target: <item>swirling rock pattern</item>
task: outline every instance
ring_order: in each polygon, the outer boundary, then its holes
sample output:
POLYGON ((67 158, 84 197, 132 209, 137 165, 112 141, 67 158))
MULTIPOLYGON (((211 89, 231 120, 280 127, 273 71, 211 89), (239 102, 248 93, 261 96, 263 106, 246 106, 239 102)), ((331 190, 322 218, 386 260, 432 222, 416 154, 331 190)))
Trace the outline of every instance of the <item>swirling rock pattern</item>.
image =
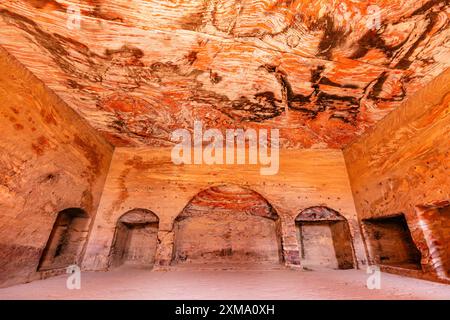
POLYGON ((5 0, 0 5, 0 43, 49 87, 116 146, 171 146, 170 132, 179 128, 192 129, 194 120, 202 120, 207 128, 280 128, 281 145, 286 148, 342 148, 377 122, 450 65, 450 0, 376 0, 364 2, 348 0, 231 0, 227 1, 209 0, 5 0), (71 27, 73 8, 78 8, 81 14, 80 29, 71 27))

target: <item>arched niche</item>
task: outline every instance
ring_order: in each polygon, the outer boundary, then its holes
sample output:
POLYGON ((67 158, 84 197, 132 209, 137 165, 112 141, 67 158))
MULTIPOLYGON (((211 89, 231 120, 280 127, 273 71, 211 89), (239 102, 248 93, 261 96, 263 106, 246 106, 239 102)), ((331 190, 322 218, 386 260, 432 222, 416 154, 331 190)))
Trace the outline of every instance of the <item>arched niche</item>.
POLYGON ((159 219, 151 210, 137 208, 129 211, 122 215, 118 220, 116 226, 115 234, 111 251, 110 266, 115 267, 123 265, 129 265, 147 267, 153 267, 157 244, 157 237, 159 225, 159 219))
POLYGON ((44 249, 37 270, 42 271, 54 269, 63 268, 73 264, 78 264, 89 230, 89 226, 90 218, 84 210, 79 208, 68 208, 59 212, 55 221, 48 240, 44 249))
POLYGON ((236 185, 219 185, 200 192, 191 200, 175 220, 174 225, 175 233, 173 263, 178 264, 215 264, 238 265, 279 264, 282 260, 280 219, 273 208, 264 197, 252 190, 236 185))
POLYGON ((316 206, 302 210, 295 219, 297 230, 301 254, 302 266, 312 268, 349 269, 354 268, 354 260, 352 240, 347 220, 340 214, 334 210, 324 206, 316 206))

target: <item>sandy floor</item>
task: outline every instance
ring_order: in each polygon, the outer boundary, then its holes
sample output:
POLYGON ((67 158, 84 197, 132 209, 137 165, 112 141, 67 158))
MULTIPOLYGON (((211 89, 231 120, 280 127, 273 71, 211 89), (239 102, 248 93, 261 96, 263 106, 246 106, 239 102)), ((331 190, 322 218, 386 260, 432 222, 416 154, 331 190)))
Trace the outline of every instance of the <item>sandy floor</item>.
POLYGON ((7 288, 0 289, 0 299, 225 299, 386 299, 450 299, 450 285, 441 284, 383 273, 381 275, 381 290, 368 290, 366 284, 368 275, 363 271, 358 270, 326 271, 263 270, 247 271, 230 271, 226 270, 214 271, 209 270, 199 271, 181 270, 165 272, 126 268, 108 272, 86 272, 81 274, 81 290, 70 290, 66 288, 66 275, 7 288))

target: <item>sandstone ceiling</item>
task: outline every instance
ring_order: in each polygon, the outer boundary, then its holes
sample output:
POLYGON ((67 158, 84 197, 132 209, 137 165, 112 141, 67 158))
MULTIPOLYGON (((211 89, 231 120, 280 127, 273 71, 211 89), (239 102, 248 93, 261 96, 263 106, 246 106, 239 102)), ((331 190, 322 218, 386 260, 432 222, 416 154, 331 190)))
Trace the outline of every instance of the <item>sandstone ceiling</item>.
POLYGON ((2 0, 0 4, 0 44, 116 146, 170 146, 170 133, 177 128, 192 128, 194 119, 202 120, 207 128, 279 128, 282 146, 289 148, 341 148, 372 126, 450 65, 450 0, 375 0, 371 1, 295 0, 74 0, 70 1, 42 0, 2 0), (75 4, 81 11, 80 29, 68 27, 72 9, 75 4), (376 24, 376 14, 373 8, 380 8, 380 25, 376 24))

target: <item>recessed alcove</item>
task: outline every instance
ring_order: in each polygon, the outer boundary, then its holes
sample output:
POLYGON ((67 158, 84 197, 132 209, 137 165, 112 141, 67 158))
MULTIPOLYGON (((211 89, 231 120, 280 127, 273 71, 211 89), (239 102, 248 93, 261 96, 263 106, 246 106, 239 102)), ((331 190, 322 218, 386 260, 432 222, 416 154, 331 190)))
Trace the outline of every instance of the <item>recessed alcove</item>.
POLYGON ((118 267, 123 265, 127 265, 153 268, 157 244, 157 239, 159 220, 157 216, 149 210, 143 209, 133 209, 120 217, 117 222, 113 244, 111 251, 111 261, 110 263, 112 267, 118 267))
POLYGON ((63 268, 73 264, 79 263, 79 258, 86 240, 89 229, 89 224, 90 220, 86 212, 78 208, 69 208, 59 212, 57 216, 46 245, 44 249, 39 263, 38 270, 43 271, 53 269, 63 268))
POLYGON ((354 261, 352 243, 350 232, 347 220, 336 211, 326 207, 320 206, 304 209, 296 218, 296 223, 300 248, 302 265, 307 268, 349 269, 354 268, 354 261))
POLYGON ((176 219, 174 229, 175 235, 174 264, 204 264, 237 265, 280 264, 282 257, 279 224, 278 216, 270 204, 259 194, 251 190, 234 185, 220 185, 208 189, 201 192, 193 198, 176 219))
POLYGON ((393 216, 365 219, 362 221, 368 247, 374 264, 392 266, 407 269, 412 269, 421 270, 421 254, 413 240, 406 220, 403 214, 393 215, 393 216))

